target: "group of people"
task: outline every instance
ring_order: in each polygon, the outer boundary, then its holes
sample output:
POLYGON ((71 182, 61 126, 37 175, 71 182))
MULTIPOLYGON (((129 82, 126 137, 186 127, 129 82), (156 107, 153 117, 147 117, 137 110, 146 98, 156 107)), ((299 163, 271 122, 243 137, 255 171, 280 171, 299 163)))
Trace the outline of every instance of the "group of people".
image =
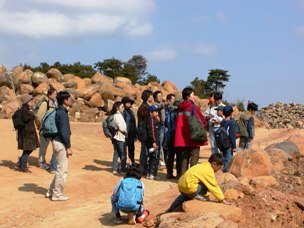
POLYGON ((41 101, 38 106, 36 112, 31 109, 33 96, 26 94, 21 97, 22 105, 20 109, 21 111, 21 120, 25 126, 17 130, 18 149, 23 150, 23 152, 17 163, 17 169, 22 172, 31 173, 31 172, 27 165, 28 158, 32 151, 39 147, 39 155, 38 160, 40 169, 50 170, 51 173, 55 174, 51 183, 45 196, 54 201, 67 201, 69 198, 63 195, 63 192, 66 181, 68 169, 68 156, 72 156, 71 142, 70 137, 71 133, 68 115, 68 109, 71 105, 71 97, 69 93, 64 91, 57 93, 54 88, 50 88, 47 94, 47 98, 41 101), (55 122, 58 132, 54 138, 46 138, 41 133, 41 129, 43 120, 46 115, 56 110, 55 118, 55 122), (47 148, 50 142, 52 143, 53 151, 52 158, 50 164, 50 166, 46 164, 46 159, 45 159, 47 148), (39 130, 39 138, 38 136, 36 128, 39 130))
MULTIPOLYGON (((111 113, 116 131, 111 139, 114 149, 112 166, 113 174, 120 174, 124 175, 115 188, 111 198, 112 206, 112 212, 116 214, 115 223, 122 223, 120 211, 127 212, 129 216, 129 224, 135 224, 137 218, 145 212, 143 205, 144 185, 140 179, 144 176, 151 180, 159 179, 157 170, 165 164, 167 172, 167 179, 178 179, 178 186, 180 194, 166 212, 171 212, 180 206, 183 202, 194 198, 199 200, 208 201, 209 191, 221 202, 228 204, 221 189, 217 184, 214 173, 221 169, 226 173, 234 153, 237 149, 236 138, 240 138, 238 150, 251 148, 254 135, 254 115, 258 108, 254 102, 248 102, 247 111, 242 114, 238 122, 233 119, 233 108, 228 105, 224 105, 222 101, 222 94, 216 92, 212 95, 208 108, 203 114, 194 101, 194 90, 190 87, 185 87, 182 92, 182 100, 177 100, 174 94, 168 94, 164 103, 162 91, 144 90, 141 97, 143 101, 137 112, 137 124, 134 112, 131 108, 134 102, 128 96, 119 101, 114 102, 111 113), (188 119, 193 114, 197 117, 204 127, 209 132, 211 148, 211 155, 208 161, 198 164, 200 147, 208 144, 207 140, 191 140, 188 119), (136 190, 141 189, 139 196, 134 206, 129 210, 120 206, 130 197, 120 196, 125 182, 137 184, 136 190), (219 128, 224 128, 229 138, 231 146, 224 150, 220 150, 216 142, 215 136, 219 128), (141 145, 139 159, 139 165, 135 163, 135 140, 140 140, 141 145), (174 160, 176 169, 176 175, 174 175, 174 160), (130 162, 127 166, 127 154, 130 162)), ((71 133, 68 115, 68 109, 71 104, 70 94, 64 90, 58 93, 52 87, 47 94, 48 99, 40 103, 36 113, 30 110, 31 95, 23 95, 21 111, 24 128, 18 130, 18 148, 24 151, 17 164, 18 169, 23 172, 30 172, 27 166, 27 160, 32 151, 39 147, 39 167, 50 171, 55 175, 46 193, 46 197, 54 201, 64 201, 70 199, 63 194, 68 168, 68 158, 72 153, 70 137, 71 133), (55 109, 56 113, 55 121, 58 132, 57 137, 47 138, 40 133, 38 138, 35 126, 40 130, 44 117, 55 109), (46 163, 45 156, 47 148, 51 141, 54 152, 49 167, 46 163)))

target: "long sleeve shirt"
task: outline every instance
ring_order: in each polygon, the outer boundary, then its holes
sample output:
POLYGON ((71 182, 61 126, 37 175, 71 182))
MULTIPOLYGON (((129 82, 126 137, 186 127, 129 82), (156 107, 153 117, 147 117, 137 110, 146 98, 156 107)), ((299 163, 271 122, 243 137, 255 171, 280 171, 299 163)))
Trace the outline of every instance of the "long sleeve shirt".
POLYGON ((113 119, 115 128, 118 130, 114 137, 114 139, 118 140, 119 141, 125 141, 126 136, 127 132, 127 126, 122 114, 118 110, 116 114, 115 112, 113 119))
POLYGON ((68 110, 63 106, 58 106, 57 110, 56 111, 55 121, 58 132, 58 135, 53 139, 55 140, 63 143, 66 149, 70 148, 71 147, 70 138, 71 133, 69 120, 68 115, 68 110))

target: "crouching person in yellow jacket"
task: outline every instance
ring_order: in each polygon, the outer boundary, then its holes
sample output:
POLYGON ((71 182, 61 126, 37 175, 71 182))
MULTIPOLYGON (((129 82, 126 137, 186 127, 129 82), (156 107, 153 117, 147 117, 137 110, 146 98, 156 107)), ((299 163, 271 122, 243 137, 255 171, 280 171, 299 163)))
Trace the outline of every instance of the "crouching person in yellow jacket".
POLYGON ((225 159, 222 155, 218 153, 213 153, 209 159, 208 162, 204 162, 200 164, 193 166, 184 173, 180 178, 178 182, 178 187, 181 194, 177 197, 170 207, 166 212, 171 212, 180 206, 184 202, 192 199, 196 199, 205 201, 209 201, 209 191, 221 202, 225 204, 231 204, 227 201, 226 201, 223 193, 221 189, 218 185, 215 176, 215 172, 221 169, 225 161, 225 159))

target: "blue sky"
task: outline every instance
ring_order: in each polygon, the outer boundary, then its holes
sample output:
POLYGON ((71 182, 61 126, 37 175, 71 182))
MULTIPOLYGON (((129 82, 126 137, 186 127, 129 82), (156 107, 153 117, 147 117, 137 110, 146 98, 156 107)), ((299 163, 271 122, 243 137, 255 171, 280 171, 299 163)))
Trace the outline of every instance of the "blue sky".
POLYGON ((136 55, 143 55, 148 61, 148 72, 157 76, 161 81, 170 80, 181 90, 196 77, 206 80, 210 69, 226 69, 231 76, 224 91, 224 99, 232 102, 252 100, 262 107, 280 101, 288 103, 294 102, 304 104, 304 4, 304 0, 258 0, 254 1, 238 0, 225 1, 189 0, 185 1, 171 0, 60 0, 0 0, 0 64, 4 64, 9 70, 14 66, 24 63, 37 67, 42 61, 51 64, 57 61, 68 65, 79 61, 84 64, 92 64, 112 57, 125 61, 136 55))

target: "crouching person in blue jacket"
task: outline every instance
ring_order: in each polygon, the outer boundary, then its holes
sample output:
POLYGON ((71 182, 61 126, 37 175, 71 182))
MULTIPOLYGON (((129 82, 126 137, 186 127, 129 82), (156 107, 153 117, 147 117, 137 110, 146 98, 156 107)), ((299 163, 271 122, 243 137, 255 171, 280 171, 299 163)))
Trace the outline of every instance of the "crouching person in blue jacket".
POLYGON ((136 218, 141 216, 144 212, 143 203, 144 189, 144 185, 141 180, 141 175, 140 166, 137 164, 133 164, 128 167, 126 172, 126 176, 119 181, 115 188, 111 197, 112 209, 112 213, 115 213, 115 218, 114 223, 119 224, 123 222, 120 212, 127 213, 128 215, 128 223, 133 225, 136 224, 136 218))

